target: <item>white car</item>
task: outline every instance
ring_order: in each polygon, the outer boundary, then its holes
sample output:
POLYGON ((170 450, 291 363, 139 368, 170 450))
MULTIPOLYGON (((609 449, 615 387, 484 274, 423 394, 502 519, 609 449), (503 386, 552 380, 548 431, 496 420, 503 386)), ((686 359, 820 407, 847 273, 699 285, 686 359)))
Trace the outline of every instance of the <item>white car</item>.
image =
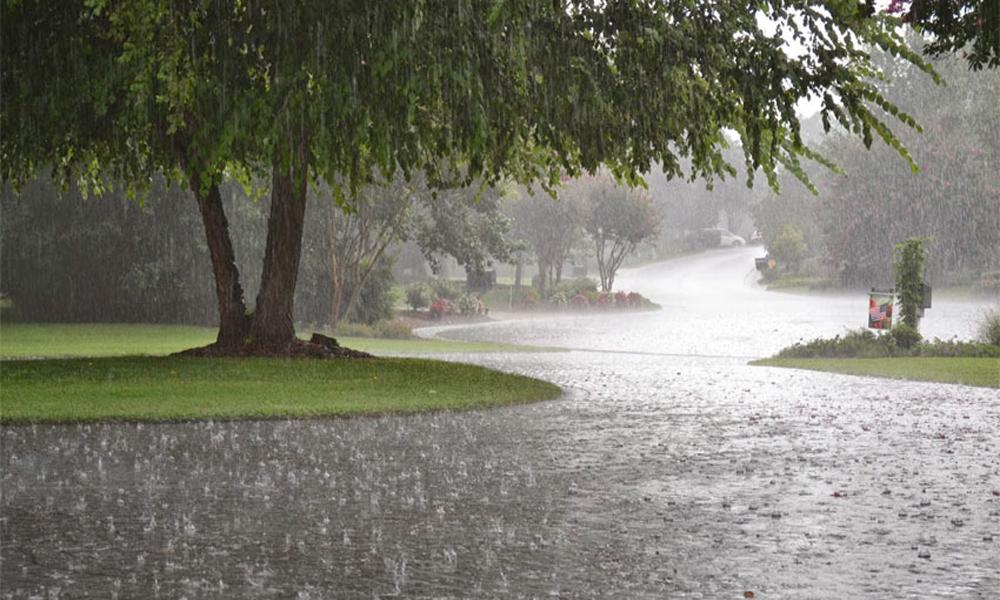
POLYGON ((746 242, 745 239, 727 230, 720 228, 705 229, 706 232, 717 232, 719 236, 719 247, 732 247, 745 246, 746 242))

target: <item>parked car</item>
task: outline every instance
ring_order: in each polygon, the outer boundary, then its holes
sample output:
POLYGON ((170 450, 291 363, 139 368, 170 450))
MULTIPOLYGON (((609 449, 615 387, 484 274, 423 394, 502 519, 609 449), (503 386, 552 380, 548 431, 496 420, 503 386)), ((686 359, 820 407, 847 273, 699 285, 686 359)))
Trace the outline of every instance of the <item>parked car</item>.
POLYGON ((711 228, 704 231, 714 232, 718 232, 719 240, 718 247, 730 247, 745 246, 746 242, 745 239, 725 229, 719 228, 711 228))
POLYGON ((686 245, 689 250, 699 250, 711 248, 743 246, 746 244, 745 240, 729 231, 721 228, 706 228, 687 232, 685 239, 686 245))

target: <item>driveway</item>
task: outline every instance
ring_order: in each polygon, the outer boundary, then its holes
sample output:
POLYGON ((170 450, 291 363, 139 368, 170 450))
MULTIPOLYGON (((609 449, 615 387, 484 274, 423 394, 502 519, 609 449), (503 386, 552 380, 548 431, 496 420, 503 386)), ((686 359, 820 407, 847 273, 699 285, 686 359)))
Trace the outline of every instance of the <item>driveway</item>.
MULTIPOLYGON (((743 598, 746 591, 759 598, 995 598, 1000 586, 1000 403, 997 391, 953 385, 902 382, 745 366, 797 339, 831 334, 864 324, 864 295, 814 298, 764 292, 751 283, 753 248, 713 252, 622 274, 621 287, 640 290, 665 306, 661 312, 509 321, 444 332, 447 336, 575 347, 566 353, 448 356, 544 378, 566 387, 566 396, 551 402, 485 411, 329 421, 3 427, 0 596, 14 598, 151 597, 230 598, 743 598)), ((980 306, 936 301, 923 326, 930 335, 968 335, 980 306)))

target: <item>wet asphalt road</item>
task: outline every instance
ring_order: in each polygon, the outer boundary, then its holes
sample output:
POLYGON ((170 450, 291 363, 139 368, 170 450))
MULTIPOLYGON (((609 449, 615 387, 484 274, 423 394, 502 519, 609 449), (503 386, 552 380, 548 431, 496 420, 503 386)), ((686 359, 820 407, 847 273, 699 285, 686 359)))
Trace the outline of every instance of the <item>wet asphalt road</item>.
MULTIPOLYGON (((864 323, 864 297, 807 298, 763 292, 750 283, 745 265, 753 250, 736 250, 680 259, 623 275, 622 288, 638 289, 665 306, 654 314, 534 319, 445 332, 450 336, 542 343, 582 349, 572 352, 448 357, 543 377, 567 388, 564 398, 542 404, 476 412, 330 421, 33 427, 3 427, 0 597, 21 598, 363 598, 390 597, 459 598, 741 598, 750 590, 758 598, 1000 598, 1000 395, 994 390, 952 385, 902 382, 745 366, 748 358, 766 355, 797 339, 837 333, 864 323)), ((923 328, 932 336, 969 335, 978 305, 942 302, 929 312, 923 328)))

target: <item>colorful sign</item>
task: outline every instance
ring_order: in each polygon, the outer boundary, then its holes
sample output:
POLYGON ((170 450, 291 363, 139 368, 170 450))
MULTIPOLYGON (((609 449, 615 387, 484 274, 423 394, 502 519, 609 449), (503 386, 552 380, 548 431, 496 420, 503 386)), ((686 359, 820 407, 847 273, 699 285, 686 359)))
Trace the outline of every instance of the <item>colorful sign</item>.
POLYGON ((873 292, 869 296, 869 312, 868 327, 873 329, 888 330, 892 328, 892 322, 894 299, 894 294, 873 292))

